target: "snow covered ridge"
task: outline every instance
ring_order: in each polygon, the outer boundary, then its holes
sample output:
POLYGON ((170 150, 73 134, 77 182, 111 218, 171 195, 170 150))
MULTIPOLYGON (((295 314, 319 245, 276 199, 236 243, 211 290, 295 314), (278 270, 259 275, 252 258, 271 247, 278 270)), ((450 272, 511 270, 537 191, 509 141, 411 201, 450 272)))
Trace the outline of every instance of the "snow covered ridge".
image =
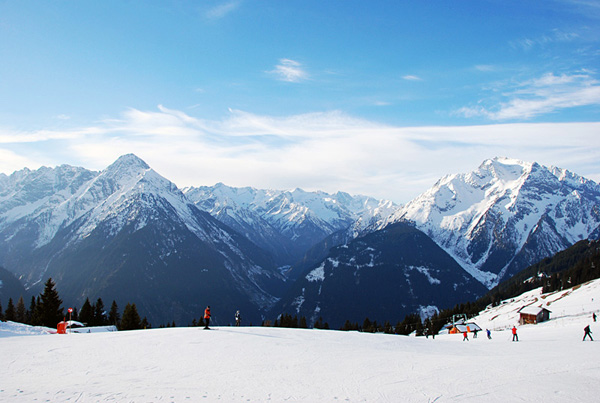
POLYGON ((379 200, 366 196, 352 196, 343 192, 332 194, 319 191, 309 192, 299 189, 291 191, 254 189, 250 187, 234 188, 220 183, 214 186, 195 187, 183 189, 184 194, 201 209, 208 212, 219 220, 243 234, 265 250, 271 252, 280 265, 288 265, 302 258, 305 252, 317 243, 333 233, 344 230, 351 230, 353 238, 371 226, 384 219, 397 210, 398 206, 387 200, 379 200))
POLYGON ((411 221, 450 254, 469 273, 489 288, 531 264, 562 250, 580 240, 590 238, 597 239, 600 234, 600 186, 594 182, 562 169, 505 158, 496 158, 484 161, 478 169, 470 173, 449 175, 439 180, 434 186, 400 209, 379 226, 402 220, 411 221))

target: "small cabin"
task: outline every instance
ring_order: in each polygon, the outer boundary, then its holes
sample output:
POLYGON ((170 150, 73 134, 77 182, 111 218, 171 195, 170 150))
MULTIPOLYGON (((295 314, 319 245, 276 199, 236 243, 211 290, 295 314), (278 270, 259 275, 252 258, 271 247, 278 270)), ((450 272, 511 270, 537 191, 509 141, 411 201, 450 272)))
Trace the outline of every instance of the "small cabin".
POLYGON ((451 334, 461 334, 465 332, 478 332, 482 330, 478 325, 473 322, 468 323, 460 324, 455 324, 450 327, 448 333, 451 334))
POLYGON ((526 306, 520 309, 518 312, 520 315, 519 321, 520 325, 531 324, 535 324, 549 320, 551 311, 545 308, 533 306, 529 305, 531 306, 526 306))

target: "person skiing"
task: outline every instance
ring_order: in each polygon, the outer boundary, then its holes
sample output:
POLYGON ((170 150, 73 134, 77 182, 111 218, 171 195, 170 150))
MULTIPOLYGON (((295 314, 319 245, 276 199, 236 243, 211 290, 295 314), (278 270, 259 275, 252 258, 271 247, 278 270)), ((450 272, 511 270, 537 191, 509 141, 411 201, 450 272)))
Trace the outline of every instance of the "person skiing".
POLYGON ((583 341, 585 341, 586 337, 589 336, 590 340, 593 341, 593 339, 591 335, 592 333, 588 324, 584 329, 584 334, 583 341))
POLYGON ((205 329, 209 329, 209 324, 211 316, 210 307, 208 305, 204 312, 205 329))
POLYGON ((594 322, 596 322, 597 317, 595 313, 593 313, 592 317, 594 322))
POLYGON ((235 326, 240 326, 241 324, 241 317, 240 312, 238 309, 235 314, 235 326))
POLYGON ((468 332, 465 330, 463 333, 463 341, 469 341, 468 336, 468 332))
POLYGON ((473 338, 477 338, 477 334, 478 330, 476 329, 474 330, 473 331, 473 338))
POLYGON ((486 331, 488 339, 491 339, 491 331, 488 329, 486 329, 486 331))
POLYGON ((512 334, 513 336, 512 341, 517 341, 518 343, 518 339, 517 330, 516 326, 513 326, 512 330, 512 334))

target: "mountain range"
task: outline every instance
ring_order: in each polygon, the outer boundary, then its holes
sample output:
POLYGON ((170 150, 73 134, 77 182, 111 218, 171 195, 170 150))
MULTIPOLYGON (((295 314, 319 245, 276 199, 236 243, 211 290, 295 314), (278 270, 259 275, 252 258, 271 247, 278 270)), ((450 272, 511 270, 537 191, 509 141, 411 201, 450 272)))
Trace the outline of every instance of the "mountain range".
POLYGON ((53 278, 64 302, 79 306, 86 298, 137 304, 139 312, 153 323, 190 323, 210 303, 216 323, 229 324, 236 309, 242 310, 247 325, 286 311, 303 315, 314 321, 320 316, 335 325, 346 319, 361 320, 366 316, 394 320, 419 308, 425 312, 474 298, 524 268, 567 247, 580 239, 598 238, 600 231, 600 187, 594 182, 565 170, 503 158, 487 160, 473 173, 449 175, 403 207, 389 201, 340 193, 264 190, 217 185, 179 189, 133 154, 125 155, 101 172, 63 165, 55 168, 23 169, 8 176, 0 173, 0 265, 12 272, 32 294, 39 291, 47 276, 53 278))

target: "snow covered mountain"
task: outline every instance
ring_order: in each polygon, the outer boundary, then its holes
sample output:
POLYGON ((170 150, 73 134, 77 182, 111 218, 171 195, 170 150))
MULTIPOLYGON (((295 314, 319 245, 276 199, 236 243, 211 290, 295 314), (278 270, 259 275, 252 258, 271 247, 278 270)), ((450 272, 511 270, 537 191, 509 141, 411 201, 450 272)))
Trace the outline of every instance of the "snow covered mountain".
POLYGON ((429 306, 445 307, 481 294, 481 283, 490 288, 524 268, 583 239, 600 237, 600 187, 595 183, 565 170, 503 158, 487 160, 475 172, 447 176, 404 207, 368 197, 338 193, 262 190, 221 185, 180 190, 133 155, 125 155, 100 173, 70 166, 18 171, 9 176, 0 173, 0 264, 15 274, 35 294, 46 278, 53 277, 65 302, 81 303, 87 297, 136 303, 143 314, 160 323, 191 320, 208 304, 232 311, 243 309, 246 319, 257 322, 295 279, 300 280, 275 307, 311 317, 327 312, 343 320, 381 311, 381 320, 429 306), (351 308, 356 301, 362 301, 359 308, 351 308), (294 266, 283 276, 283 268, 294 266), (388 300, 378 294, 395 296, 388 300), (414 224, 409 231, 406 222, 414 224))
POLYGON ((478 169, 470 173, 450 175, 439 180, 434 186, 400 209, 379 227, 391 222, 410 220, 452 256, 469 273, 490 288, 528 266, 565 248, 582 239, 590 238, 597 239, 600 233, 600 186, 594 182, 563 169, 551 167, 504 158, 485 160, 478 169))
POLYGON ((333 233, 343 230, 350 230, 357 233, 390 215, 398 207, 393 202, 364 196, 354 196, 341 192, 330 194, 323 192, 308 192, 298 189, 291 191, 269 190, 261 190, 248 187, 242 188, 233 188, 220 183, 211 187, 185 188, 184 192, 198 207, 244 235, 264 249, 272 253, 279 265, 288 265, 301 259, 310 248, 333 233))
POLYGON ((484 293, 485 288, 458 265, 456 261, 431 240, 427 235, 407 223, 400 222, 389 225, 385 228, 354 240, 345 245, 333 248, 327 258, 297 281, 287 294, 275 306, 272 311, 273 317, 284 312, 306 317, 311 324, 322 316, 333 328, 340 328, 346 320, 361 323, 366 319, 382 321, 401 321, 405 315, 421 310, 429 311, 451 306, 464 301, 473 300, 484 293))
POLYGON ((35 171, 24 170, 0 178, 0 262, 18 275, 27 287, 34 287, 48 277, 53 277, 64 300, 81 304, 86 297, 136 303, 141 314, 160 323, 182 320, 190 322, 193 317, 199 317, 202 309, 211 302, 231 311, 242 308, 249 320, 260 320, 260 313, 275 301, 284 279, 276 270, 270 256, 245 238, 193 205, 175 185, 155 172, 136 156, 130 154, 121 157, 105 170, 99 173, 71 167, 45 168, 35 171))

